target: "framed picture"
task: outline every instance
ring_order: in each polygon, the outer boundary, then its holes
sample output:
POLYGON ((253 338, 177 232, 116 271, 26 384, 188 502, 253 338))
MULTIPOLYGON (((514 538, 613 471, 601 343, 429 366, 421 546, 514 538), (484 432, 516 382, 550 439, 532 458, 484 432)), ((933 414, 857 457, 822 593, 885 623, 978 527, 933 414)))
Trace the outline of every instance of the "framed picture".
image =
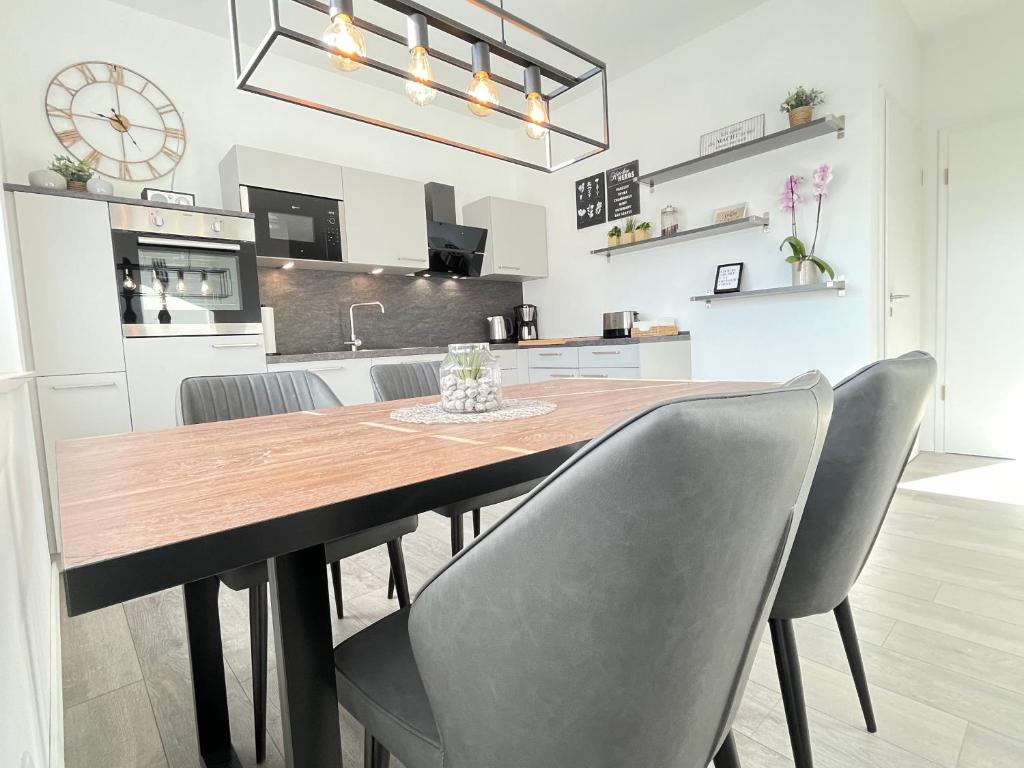
POLYGON ((728 207, 716 209, 713 214, 713 224, 723 224, 739 220, 745 218, 749 215, 749 203, 744 203, 728 207))
POLYGON ((743 263, 731 263, 717 266, 714 294, 722 294, 726 293, 739 292, 743 267, 743 263))

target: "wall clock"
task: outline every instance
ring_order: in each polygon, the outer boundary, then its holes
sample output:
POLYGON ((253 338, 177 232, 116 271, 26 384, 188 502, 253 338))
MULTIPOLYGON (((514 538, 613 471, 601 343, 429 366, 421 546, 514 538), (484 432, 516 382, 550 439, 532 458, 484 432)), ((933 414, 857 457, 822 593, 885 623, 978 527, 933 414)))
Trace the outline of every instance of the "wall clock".
POLYGON ((88 61, 68 66, 52 78, 46 93, 46 110, 51 129, 68 154, 85 161, 102 175, 127 181, 148 181, 167 175, 175 169, 182 158, 186 144, 185 128, 180 114, 165 93, 149 79, 130 69, 106 62, 88 61))

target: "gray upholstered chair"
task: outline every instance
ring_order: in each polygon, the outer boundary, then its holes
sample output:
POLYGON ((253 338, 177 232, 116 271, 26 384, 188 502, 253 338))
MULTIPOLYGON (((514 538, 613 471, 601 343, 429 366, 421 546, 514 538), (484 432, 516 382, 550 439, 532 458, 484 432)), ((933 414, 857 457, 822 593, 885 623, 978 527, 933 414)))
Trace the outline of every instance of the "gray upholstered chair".
POLYGON ((366 768, 383 768, 392 753, 408 768, 691 766, 739 766, 728 735, 798 524, 831 412, 832 389, 822 375, 813 372, 775 390, 672 400, 630 417, 583 448, 428 582, 413 604, 347 639, 334 650, 339 702, 364 725, 366 768))
POLYGON ((832 420, 790 559, 772 609, 769 621, 796 767, 809 768, 813 764, 796 643, 792 619, 834 611, 868 730, 875 733, 876 726, 848 596, 869 556, 912 450, 937 373, 934 358, 923 352, 912 352, 895 359, 879 361, 862 369, 835 385, 832 420))
MULTIPOLYGON (((338 407, 342 404, 322 379, 307 370, 230 376, 196 377, 184 380, 179 389, 177 403, 179 423, 187 425, 338 407)), ((249 592, 250 633, 257 762, 264 761, 266 747, 266 726, 268 622, 267 587, 269 576, 266 562, 258 562, 219 575, 219 580, 232 590, 249 592)), ((400 606, 408 607, 409 593, 400 538, 416 530, 418 517, 412 516, 332 541, 325 545, 326 561, 330 566, 338 618, 343 617, 340 559, 386 544, 388 549, 393 579, 397 583, 400 606)))
MULTIPOLYGON (((375 365, 370 368, 370 373, 375 399, 381 401, 440 395, 440 361, 375 365)), ((464 547, 464 514, 472 512, 474 538, 479 536, 481 527, 481 507, 508 501, 528 492, 540 482, 540 478, 483 496, 472 497, 432 510, 450 520, 452 555, 456 554, 464 547)))

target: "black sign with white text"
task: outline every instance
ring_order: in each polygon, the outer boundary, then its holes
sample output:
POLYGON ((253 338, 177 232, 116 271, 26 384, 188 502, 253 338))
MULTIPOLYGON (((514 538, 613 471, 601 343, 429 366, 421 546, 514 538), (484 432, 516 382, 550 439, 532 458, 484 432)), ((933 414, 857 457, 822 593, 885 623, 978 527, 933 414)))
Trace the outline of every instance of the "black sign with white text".
POLYGON ((639 172, 639 165, 637 160, 606 171, 609 211, 607 220, 612 221, 640 214, 639 186, 636 182, 639 172))
POLYGON ((575 184, 576 221, 577 229, 581 229, 596 225, 603 224, 606 220, 606 192, 603 173, 591 177, 579 180, 575 184))

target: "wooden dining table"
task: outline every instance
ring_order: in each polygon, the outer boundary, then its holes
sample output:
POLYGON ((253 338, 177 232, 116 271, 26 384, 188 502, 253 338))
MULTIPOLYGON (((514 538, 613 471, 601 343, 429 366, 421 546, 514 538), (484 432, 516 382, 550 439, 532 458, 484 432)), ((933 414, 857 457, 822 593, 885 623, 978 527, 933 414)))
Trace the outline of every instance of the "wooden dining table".
POLYGON ((240 765, 231 743, 218 610, 218 574, 253 562, 268 561, 286 765, 295 768, 340 768, 342 760, 323 543, 370 527, 544 477, 594 437, 626 417, 669 399, 750 391, 765 385, 748 382, 569 379, 507 387, 505 397, 542 399, 558 406, 548 414, 515 421, 424 425, 400 422, 389 417, 394 408, 437 398, 371 404, 68 441, 56 446, 67 612, 73 616, 173 587, 183 587, 199 753, 205 768, 240 765))

